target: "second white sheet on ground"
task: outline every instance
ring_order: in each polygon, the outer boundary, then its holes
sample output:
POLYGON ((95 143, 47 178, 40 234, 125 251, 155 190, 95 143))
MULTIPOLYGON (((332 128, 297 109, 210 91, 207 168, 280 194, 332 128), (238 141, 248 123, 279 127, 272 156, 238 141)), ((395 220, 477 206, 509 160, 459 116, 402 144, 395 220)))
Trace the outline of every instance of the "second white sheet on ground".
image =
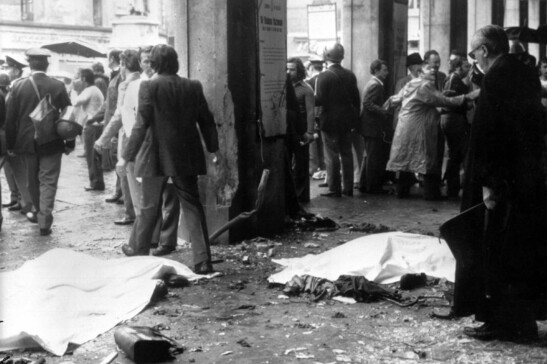
POLYGON ((291 280, 293 276, 305 274, 334 281, 341 275, 356 275, 365 276, 368 280, 383 284, 388 284, 398 281, 402 275, 409 273, 425 273, 430 276, 445 278, 453 283, 455 272, 455 260, 446 242, 438 238, 425 235, 396 232, 389 232, 364 236, 353 240, 317 255, 311 254, 298 258, 273 259, 275 263, 285 266, 284 270, 269 277, 269 282, 284 284, 291 280))

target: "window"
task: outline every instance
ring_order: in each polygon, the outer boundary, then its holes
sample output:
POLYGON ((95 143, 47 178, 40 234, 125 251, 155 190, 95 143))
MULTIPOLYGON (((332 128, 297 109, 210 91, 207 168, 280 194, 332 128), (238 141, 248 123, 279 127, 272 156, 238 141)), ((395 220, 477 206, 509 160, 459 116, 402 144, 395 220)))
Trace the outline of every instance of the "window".
POLYGON ((34 10, 33 4, 33 0, 21 0, 21 20, 26 21, 33 21, 34 19, 34 14, 33 10, 34 10))

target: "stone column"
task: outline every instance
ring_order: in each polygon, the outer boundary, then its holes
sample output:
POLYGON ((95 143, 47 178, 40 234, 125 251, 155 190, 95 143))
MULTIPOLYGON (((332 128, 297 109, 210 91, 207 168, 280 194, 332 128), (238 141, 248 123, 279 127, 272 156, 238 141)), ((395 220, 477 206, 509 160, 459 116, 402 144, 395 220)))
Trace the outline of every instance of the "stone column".
POLYGON ((471 40, 476 30, 486 25, 491 24, 492 20, 492 0, 468 0, 468 46, 470 46, 471 40))
MULTIPOLYGON (((528 0, 528 27, 533 29, 537 29, 540 24, 540 0, 528 0)), ((528 43, 528 52, 535 57, 537 61, 539 61, 540 51, 540 45, 537 43, 528 43)))
POLYGON ((379 9, 380 7, 379 2, 384 0, 343 0, 341 27, 342 31, 341 43, 345 46, 345 58, 343 62, 343 66, 353 71, 357 78, 359 90, 362 91, 363 87, 371 78, 369 67, 373 60, 379 58, 379 38, 380 34, 379 9))
POLYGON ((441 60, 441 71, 447 73, 447 61, 449 57, 450 49, 450 1, 422 0, 420 4, 421 37, 420 52, 422 55, 428 50, 434 49, 440 54, 441 60))

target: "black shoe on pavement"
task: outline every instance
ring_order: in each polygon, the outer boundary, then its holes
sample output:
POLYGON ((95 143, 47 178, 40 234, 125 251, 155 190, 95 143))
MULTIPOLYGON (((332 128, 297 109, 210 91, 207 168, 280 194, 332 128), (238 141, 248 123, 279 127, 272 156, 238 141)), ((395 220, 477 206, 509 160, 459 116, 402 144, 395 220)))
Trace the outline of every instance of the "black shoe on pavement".
POLYGON ((119 205, 123 205, 124 204, 124 200, 125 199, 122 198, 118 199, 115 203, 119 205))
POLYGON ((121 195, 114 195, 110 197, 105 199, 105 202, 110 203, 116 203, 121 199, 121 195))
POLYGON ((155 249, 152 253, 153 256, 162 256, 170 254, 175 251, 175 248, 168 247, 164 246, 160 246, 159 248, 155 249))
POLYGON ((28 212, 26 215, 27 220, 32 223, 38 223, 37 216, 37 214, 33 212, 28 212))
POLYGON ((214 271, 212 267, 212 264, 210 260, 206 260, 195 265, 194 268, 194 273, 202 275, 211 274, 209 273, 214 273, 214 271))
POLYGON ((87 191, 103 191, 105 190, 104 186, 103 188, 99 188, 90 186, 84 186, 84 190, 87 191))
POLYGON ((2 207, 9 208, 7 207, 11 207, 19 203, 17 202, 19 201, 10 201, 9 203, 3 204, 2 203, 2 207))
POLYGON ((19 211, 23 208, 22 207, 20 203, 17 203, 13 205, 9 207, 8 206, 8 211, 19 211))
POLYGON ((318 187, 325 188, 323 187, 328 187, 328 183, 320 183, 319 185, 318 183, 318 187))
POLYGON ((51 235, 52 231, 51 227, 46 229, 40 229, 40 236, 47 236, 51 235))
POLYGON ((133 219, 126 217, 124 217, 120 219, 114 221, 114 224, 119 225, 129 225, 134 223, 135 219, 133 219))

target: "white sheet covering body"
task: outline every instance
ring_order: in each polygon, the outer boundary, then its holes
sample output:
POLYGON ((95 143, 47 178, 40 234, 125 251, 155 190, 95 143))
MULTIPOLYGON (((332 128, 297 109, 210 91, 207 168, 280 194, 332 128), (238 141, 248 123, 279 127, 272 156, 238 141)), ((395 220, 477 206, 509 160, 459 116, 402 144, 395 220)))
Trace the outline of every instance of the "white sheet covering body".
POLYGON ((365 276, 368 280, 383 284, 388 284, 398 281, 402 275, 409 273, 424 273, 428 275, 446 279, 453 282, 455 273, 455 260, 446 242, 436 237, 399 232, 390 232, 364 236, 353 240, 317 255, 310 254, 300 258, 289 258, 272 260, 276 263, 285 266, 284 270, 269 277, 269 282, 284 284, 291 280, 293 276, 305 274, 334 281, 341 275, 354 275, 365 276))
POLYGON ((5 321, 0 324, 0 351, 40 346, 53 354, 64 355, 70 342, 79 345, 110 329, 120 322, 131 318, 139 313, 149 302, 156 285, 157 279, 169 273, 176 273, 184 276, 190 280, 194 280, 205 277, 194 274, 187 266, 175 261, 149 256, 103 260, 66 249, 53 249, 34 260, 29 261, 17 270, 0 274, 0 320, 5 321))

